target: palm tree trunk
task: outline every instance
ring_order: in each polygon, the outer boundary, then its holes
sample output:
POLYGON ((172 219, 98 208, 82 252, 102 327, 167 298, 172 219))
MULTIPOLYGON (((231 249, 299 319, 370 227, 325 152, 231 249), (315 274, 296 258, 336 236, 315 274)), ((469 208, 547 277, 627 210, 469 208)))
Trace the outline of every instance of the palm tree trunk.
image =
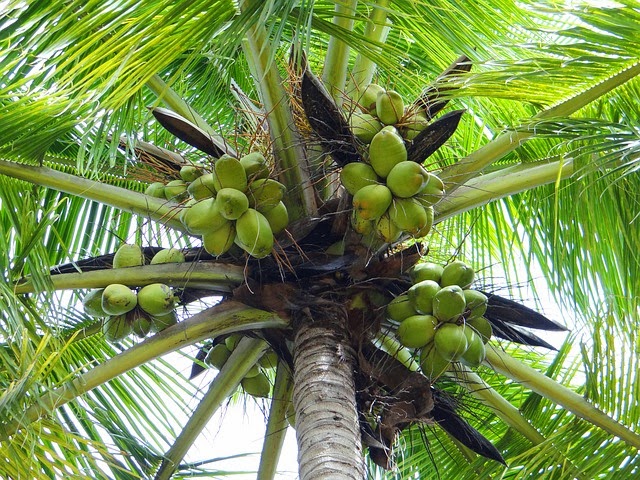
POLYGON ((321 311, 304 310, 297 320, 294 349, 294 382, 293 399, 295 408, 298 449, 299 475, 301 480, 322 479, 361 479, 365 476, 360 432, 356 405, 353 372, 356 359, 355 354, 348 341, 345 311, 333 305, 322 305, 321 311))

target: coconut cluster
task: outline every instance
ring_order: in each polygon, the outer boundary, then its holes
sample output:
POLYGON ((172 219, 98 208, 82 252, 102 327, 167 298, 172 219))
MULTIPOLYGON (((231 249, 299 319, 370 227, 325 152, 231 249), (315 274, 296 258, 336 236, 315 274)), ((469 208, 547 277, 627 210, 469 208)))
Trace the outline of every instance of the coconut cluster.
POLYGON ((469 288, 474 279, 475 272, 472 267, 461 261, 455 261, 443 266, 433 263, 420 263, 411 270, 412 286, 408 291, 392 300, 387 307, 387 316, 390 321, 398 322, 396 337, 405 347, 420 349, 420 362, 423 373, 433 381, 449 368, 452 362, 461 362, 472 367, 479 366, 486 357, 485 345, 492 336, 492 326, 483 316, 487 308, 487 297, 479 291, 469 288))
MULTIPOLYGON (((85 296, 82 301, 85 312, 91 316, 104 319, 103 330, 106 339, 111 342, 118 342, 133 333, 142 338, 151 332, 158 332, 176 323, 178 319, 175 310, 177 299, 170 286, 160 283, 153 283, 138 289, 132 289, 124 284, 111 284, 104 288, 91 290, 85 296)), ((125 244, 118 249, 113 260, 113 268, 123 268, 144 265, 145 259, 141 248, 137 245, 125 244)), ((165 249, 158 252, 151 260, 150 264, 173 263, 185 262, 184 254, 178 249, 165 249)))
POLYGON ((405 233, 417 237, 426 236, 432 227, 434 216, 433 206, 444 196, 444 185, 440 178, 429 172, 419 163, 409 160, 402 132, 414 131, 414 127, 408 130, 407 123, 401 124, 410 113, 405 113, 403 100, 398 93, 390 90, 386 91, 376 84, 370 84, 365 91, 361 100, 362 109, 369 113, 355 113, 351 115, 351 127, 355 136, 369 146, 365 162, 353 162, 344 166, 340 175, 342 184, 353 197, 353 211, 351 222, 355 231, 364 235, 373 234, 388 243, 396 242, 405 233))
POLYGON ((403 99, 399 93, 393 90, 386 90, 380 85, 372 83, 364 89, 358 100, 358 104, 361 111, 353 112, 350 117, 350 123, 354 135, 366 144, 370 143, 375 135, 386 126, 395 126, 402 137, 407 140, 411 141, 428 126, 429 122, 423 109, 417 109, 409 107, 405 107, 403 99))
MULTIPOLYGON (((269 176, 268 162, 260 152, 252 152, 238 159, 225 154, 215 161, 210 172, 191 166, 184 166, 180 172, 181 179, 163 185, 162 195, 167 199, 188 200, 180 216, 180 220, 190 234, 201 235, 204 248, 209 253, 217 256, 225 253, 235 244, 255 258, 263 258, 271 253, 274 243, 274 236, 285 229, 289 221, 287 208, 282 201, 287 187, 269 176), (176 187, 170 186, 175 182, 176 187)), ((151 183, 146 192, 147 194, 160 197, 161 187, 151 183)))
MULTIPOLYGON (((251 396, 265 398, 269 397, 271 390, 271 383, 265 371, 276 367, 278 362, 278 355, 271 349, 264 353, 257 363, 253 366, 241 381, 242 390, 251 396)), ((240 334, 231 334, 222 342, 217 343, 210 348, 203 362, 211 367, 220 370, 226 362, 242 337, 240 334)))

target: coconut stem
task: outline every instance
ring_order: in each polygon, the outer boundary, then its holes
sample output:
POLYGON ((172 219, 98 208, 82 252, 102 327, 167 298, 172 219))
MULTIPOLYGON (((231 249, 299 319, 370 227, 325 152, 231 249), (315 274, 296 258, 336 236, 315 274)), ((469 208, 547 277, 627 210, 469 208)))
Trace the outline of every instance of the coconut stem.
POLYGON ((534 369, 523 364, 504 352, 494 347, 489 347, 485 363, 499 373, 523 385, 575 414, 611 434, 618 437, 636 449, 640 448, 640 435, 633 432, 603 412, 592 405, 580 395, 558 383, 534 369))
POLYGON ((0 160, 0 173, 18 179, 95 201, 144 217, 161 222, 166 226, 181 231, 185 231, 184 227, 177 217, 179 211, 179 205, 174 202, 150 196, 123 188, 91 180, 62 172, 46 167, 28 165, 0 160))
POLYGON ((6 440, 24 426, 35 421, 79 396, 108 381, 130 370, 161 356, 209 338, 238 331, 268 328, 285 328, 289 323, 272 313, 250 307, 234 301, 226 301, 203 311, 184 321, 180 322, 141 342, 61 386, 46 393, 39 397, 20 419, 8 422, 0 426, 0 441, 6 440))
POLYGON ((640 74, 640 61, 603 81, 568 99, 535 115, 530 122, 515 130, 505 132, 474 152, 444 170, 440 176, 447 186, 448 195, 477 175, 489 165, 503 157, 508 153, 514 150, 527 140, 535 136, 535 127, 537 122, 558 117, 566 117, 640 74))
MULTIPOLYGON (((55 275, 51 276, 51 287, 55 290, 75 289, 102 288, 114 283, 118 283, 133 287, 143 286, 154 283, 163 283, 171 286, 197 288, 223 293, 230 293, 234 287, 239 285, 244 281, 243 268, 238 266, 228 264, 209 262, 186 262, 100 270, 55 275)), ((19 283, 14 288, 14 292, 18 294, 33 293, 37 290, 31 280, 27 278, 19 283)))
POLYGON ((170 449, 165 454, 161 465, 154 480, 168 480, 171 476, 197 438, 207 425, 224 400, 235 390, 240 382, 268 347, 267 343, 260 339, 244 337, 234 349, 232 353, 212 382, 209 389, 190 416, 188 421, 170 449))
POLYGON ((278 463, 287 430, 288 424, 286 416, 288 407, 291 402, 291 397, 293 385, 293 381, 289 367, 286 363, 279 361, 277 367, 275 382, 267 426, 261 456, 257 479, 260 480, 270 480, 274 478, 276 473, 278 463))
POLYGON ((574 163, 570 161, 556 161, 552 162, 537 162, 533 164, 523 164, 506 167, 479 177, 470 179, 467 183, 445 197, 443 201, 436 205, 434 223, 440 222, 453 216, 480 206, 495 200, 539 186, 556 182, 570 177, 575 171, 574 163))
MULTIPOLYGON (((349 47, 346 43, 335 36, 331 36, 329 40, 322 77, 323 82, 339 107, 342 105, 342 95, 345 90, 347 69, 349 57, 349 47)), ((350 0, 335 4, 335 14, 332 22, 339 28, 349 31, 353 30, 354 18, 357 5, 357 0, 350 0)))

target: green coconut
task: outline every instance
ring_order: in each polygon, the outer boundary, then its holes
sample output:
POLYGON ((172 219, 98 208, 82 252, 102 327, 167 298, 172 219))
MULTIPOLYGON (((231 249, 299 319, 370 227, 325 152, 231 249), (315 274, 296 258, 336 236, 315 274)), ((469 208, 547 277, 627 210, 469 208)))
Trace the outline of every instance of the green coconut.
POLYGON ((184 181, 180 179, 181 180, 173 180, 169 182, 165 185, 164 192, 165 197, 167 200, 180 201, 187 197, 187 185, 184 181))
POLYGON ((487 309, 488 305, 488 297, 481 292, 471 289, 465 289, 463 292, 465 297, 467 313, 465 315, 467 319, 478 317, 482 317, 485 313, 487 309))
POLYGON ((351 195, 355 195, 358 190, 367 185, 375 185, 381 182, 379 178, 371 166, 362 162, 351 162, 343 167, 340 173, 340 179, 342 184, 351 195))
POLYGON ((439 284, 432 280, 424 280, 413 285, 408 291, 408 296, 414 308, 420 313, 427 315, 433 314, 433 306, 434 298, 441 288, 439 284))
POLYGON ((403 294, 396 297, 387 305, 386 310, 387 318, 397 322, 401 322, 411 316, 418 314, 414 307, 412 302, 408 294, 403 294))
POLYGON ((251 377, 246 377, 242 379, 241 384, 242 387, 245 392, 246 393, 252 396, 260 398, 265 398, 269 397, 271 390, 271 384, 268 377, 264 373, 260 372, 258 375, 251 377))
POLYGON ((457 285, 464 289, 468 287, 473 282, 475 275, 474 269, 469 265, 462 261, 453 261, 444 267, 440 283, 443 287, 453 285, 457 285))
POLYGON ((146 188, 145 193, 146 195, 151 196, 157 198, 165 198, 164 191, 165 187, 164 183, 160 182, 153 182, 146 188))
POLYGON ((426 280, 431 280, 439 284, 442 275, 443 267, 442 266, 432 262, 424 262, 414 265, 413 267, 409 272, 413 284, 426 280))
POLYGON ((155 315, 151 316, 152 323, 151 330, 154 332, 160 332, 169 327, 178 323, 178 317, 176 312, 173 310, 167 314, 163 315, 155 315))
POLYGON ((162 283, 154 283, 144 286, 138 293, 138 304, 144 311, 153 316, 161 316, 169 314, 175 307, 176 303, 176 299, 171 288, 167 285, 162 283))
POLYGON ((132 331, 132 325, 127 319, 125 313, 120 315, 115 315, 110 317, 103 323, 102 330, 106 340, 113 343, 118 342, 130 335, 132 331))
POLYGON ((398 339, 406 348, 421 348, 433 341, 438 321, 433 315, 413 315, 402 321, 398 327, 397 334, 398 339))
POLYGON ((125 285, 119 284, 110 284, 103 290, 102 297, 102 310, 109 315, 119 315, 127 313, 137 306, 137 297, 135 292, 125 285))
POLYGON ((457 361, 467 349, 468 345, 467 335, 466 335, 463 327, 452 323, 444 323, 439 326, 434 335, 434 345, 438 352, 445 360, 452 361, 457 361))
POLYGON ((181 167, 179 174, 181 178, 184 182, 188 183, 192 182, 201 176, 202 172, 196 167, 192 165, 185 165, 181 167))
POLYGON ((151 260, 150 263, 151 264, 181 263, 185 262, 185 258, 184 254, 181 250, 173 248, 166 248, 168 249, 163 249, 157 252, 151 260))
POLYGON ((135 244, 122 244, 114 254, 113 263, 113 268, 123 268, 144 265, 145 258, 140 246, 135 244))
POLYGON ((276 206, 272 208, 262 212, 264 216, 267 220, 271 228, 273 235, 277 235, 283 231, 288 225, 289 221, 289 216, 287 208, 281 200, 276 206))
POLYGON ((93 289, 88 292, 83 298, 82 302, 85 313, 91 316, 96 317, 104 317, 109 315, 102 309, 102 294, 105 289, 93 289))
POLYGON ((224 342, 215 345, 210 348, 204 360, 204 363, 219 370, 221 369, 231 355, 231 351, 227 348, 224 342))
POLYGON ((493 330, 491 325, 488 320, 484 317, 472 317, 474 318, 469 318, 466 322, 467 325, 475 330, 477 334, 481 337, 484 343, 487 343, 493 335, 493 330))
POLYGON ((420 365, 423 373, 432 383, 451 367, 451 361, 444 358, 435 347, 433 342, 422 348, 420 355, 420 365))
POLYGON ((463 291, 458 285, 451 285, 442 288, 436 293, 433 299, 433 313, 441 322, 455 322, 461 317, 466 307, 466 303, 463 291))

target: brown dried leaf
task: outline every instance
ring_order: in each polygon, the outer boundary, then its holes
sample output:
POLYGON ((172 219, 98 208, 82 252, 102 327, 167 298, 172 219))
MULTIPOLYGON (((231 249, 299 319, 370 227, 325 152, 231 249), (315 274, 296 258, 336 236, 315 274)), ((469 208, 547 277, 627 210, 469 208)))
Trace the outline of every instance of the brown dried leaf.
POLYGON ((331 155, 339 166, 343 166, 348 163, 362 160, 356 148, 357 141, 352 133, 346 120, 331 97, 326 91, 320 80, 307 68, 302 76, 301 97, 304 110, 310 125, 314 131, 321 139, 321 145, 325 152, 331 155))
POLYGON ((434 122, 427 126, 427 128, 418 134, 407 149, 407 159, 416 162, 421 163, 445 143, 453 134, 457 128, 461 117, 465 113, 465 109, 450 112, 444 115, 434 122))
POLYGON ((423 110, 426 114, 428 119, 432 118, 447 105, 448 100, 443 98, 443 93, 454 89, 457 87, 447 86, 450 77, 469 72, 472 66, 471 60, 463 54, 451 64, 441 75, 437 77, 433 84, 426 88, 415 101, 411 110, 423 110))
POLYGON ((152 107, 150 110, 158 122, 168 131, 181 140, 209 155, 217 158, 226 153, 233 156, 237 156, 232 148, 226 144, 217 140, 187 119, 172 111, 161 107, 152 107))

